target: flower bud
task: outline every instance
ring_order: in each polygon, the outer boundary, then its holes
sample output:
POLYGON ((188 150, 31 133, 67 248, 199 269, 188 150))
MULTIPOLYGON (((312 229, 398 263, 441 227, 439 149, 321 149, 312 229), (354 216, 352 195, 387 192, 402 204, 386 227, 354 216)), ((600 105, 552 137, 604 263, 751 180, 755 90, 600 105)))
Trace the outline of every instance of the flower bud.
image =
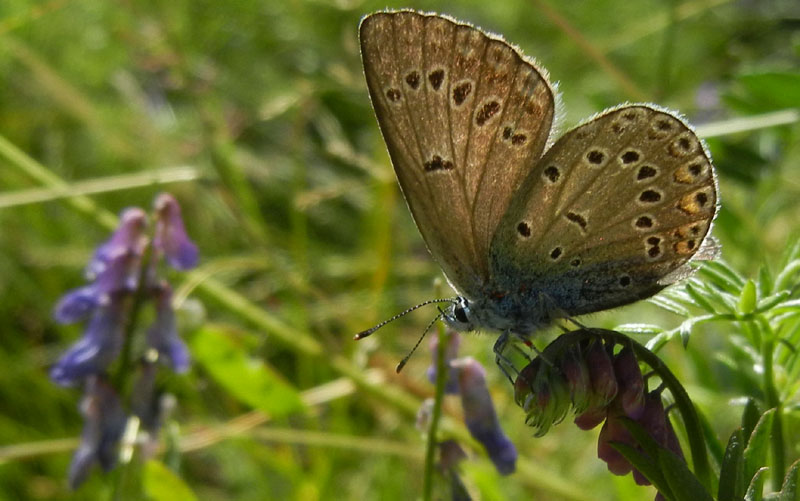
POLYGON ((178 270, 186 270, 196 266, 198 259, 198 250, 195 244, 189 239, 182 220, 180 207, 174 197, 167 193, 162 193, 157 198, 154 205, 157 213, 156 226, 153 242, 153 248, 157 251, 163 252, 168 264, 178 270))
POLYGON ((635 420, 639 418, 644 411, 645 403, 645 397, 644 393, 645 383, 635 355, 632 348, 626 346, 618 353, 614 359, 614 371, 619 389, 618 398, 626 416, 635 420))
MULTIPOLYGON (((448 372, 444 390, 446 394, 456 394, 459 392, 458 385, 458 378, 457 369, 450 364, 457 356, 460 343, 460 337, 456 331, 451 331, 447 337, 448 343, 445 349, 445 366, 448 367, 448 372)), ((432 384, 436 383, 439 340, 439 336, 437 335, 432 337, 429 345, 432 356, 432 364, 428 368, 426 374, 428 379, 432 384)))

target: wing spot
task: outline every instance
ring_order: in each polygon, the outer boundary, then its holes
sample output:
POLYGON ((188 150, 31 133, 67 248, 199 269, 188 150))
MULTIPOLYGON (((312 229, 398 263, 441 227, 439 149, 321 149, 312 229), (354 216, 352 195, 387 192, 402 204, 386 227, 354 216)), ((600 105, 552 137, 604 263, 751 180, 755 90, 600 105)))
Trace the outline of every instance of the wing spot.
POLYGON ((575 258, 569 262, 572 267, 578 267, 580 266, 582 262, 580 258, 575 258))
POLYGON ((684 212, 690 215, 694 215, 700 212, 709 206, 713 196, 713 188, 707 187, 700 190, 684 195, 677 204, 677 207, 684 212))
POLYGON ((420 76, 417 71, 413 71, 406 75, 405 81, 411 88, 415 90, 419 88, 420 80, 420 76))
POLYGON ((676 127, 673 119, 665 117, 662 117, 655 120, 652 124, 648 132, 648 139, 653 140, 660 140, 669 137, 676 127))
POLYGON ((511 137, 511 140, 512 144, 517 145, 521 145, 525 143, 528 137, 524 134, 516 134, 511 137))
POLYGON ((556 183, 560 177, 560 170, 556 166, 552 165, 543 170, 544 177, 552 183, 556 183))
POLYGON ((424 170, 427 172, 433 172, 443 170, 451 170, 455 167, 452 162, 448 160, 443 160, 441 156, 437 155, 434 155, 431 160, 428 161, 423 164, 424 170))
POLYGON ((513 129, 510 127, 505 127, 502 135, 503 139, 507 140, 511 138, 513 134, 513 129))
POLYGON ((456 106, 460 106, 467 98, 471 94, 472 90, 472 83, 469 81, 465 81, 458 84, 453 90, 453 101, 456 106))
POLYGON ((439 90, 444 80, 445 74, 445 70, 439 69, 432 72, 428 75, 428 79, 432 87, 435 91, 439 90))
POLYGON ((698 145, 697 140, 688 133, 684 133, 669 145, 668 150, 670 155, 676 158, 680 158, 686 156, 695 152, 698 145))
POLYGON ((588 223, 585 217, 581 215, 574 212, 567 212, 566 217, 569 221, 574 223, 580 226, 581 230, 585 232, 588 223))
POLYGON ((699 225, 693 225, 690 229, 692 235, 699 235, 701 231, 701 229, 699 225))
POLYGON ((635 220, 634 225, 636 228, 643 229, 648 229, 653 227, 654 223, 653 219, 649 216, 641 216, 635 220))
POLYGON ((703 160, 694 160, 682 166, 674 172, 673 178, 677 183, 686 184, 694 184, 702 178, 705 178, 706 168, 706 162, 703 160))
POLYGON ((662 197, 661 193, 655 190, 650 189, 644 191, 640 194, 639 199, 641 202, 650 203, 655 203, 660 201, 662 197))
POLYGON ((554 261, 558 260, 561 256, 563 252, 561 247, 555 247, 550 253, 550 258, 554 261))
POLYGON ((386 96, 391 102, 395 103, 399 101, 401 97, 401 93, 399 89, 393 88, 391 88, 386 91, 386 96))
POLYGON ((602 151, 598 150, 592 150, 586 154, 586 159, 592 164, 597 165, 601 165, 605 159, 605 155, 602 151))
POLYGON ((622 163, 627 165, 638 162, 640 158, 640 153, 634 150, 627 150, 621 157, 622 163))
POLYGON ((655 177, 658 173, 657 169, 653 166, 645 165, 640 168, 637 175, 637 180, 644 180, 650 178, 655 177))
POLYGON ((651 258, 656 258, 662 253, 660 245, 661 243, 661 238, 654 236, 650 236, 645 241, 646 245, 646 249, 647 255, 651 258))
POLYGON ((685 255, 690 254, 694 252, 696 246, 696 242, 693 238, 689 240, 681 241, 676 242, 673 247, 676 252, 681 255, 685 255))
POLYGON ((476 117, 476 123, 478 126, 482 126, 500 111, 501 107, 500 102, 493 100, 483 105, 481 109, 477 112, 476 117))
POLYGON ((517 230, 520 235, 525 238, 526 238, 530 237, 531 233, 531 229, 529 225, 525 222, 523 221, 524 222, 520 222, 517 226, 517 230))
POLYGON ((627 287, 631 285, 631 277, 627 275, 622 275, 619 279, 619 285, 623 287, 627 287))

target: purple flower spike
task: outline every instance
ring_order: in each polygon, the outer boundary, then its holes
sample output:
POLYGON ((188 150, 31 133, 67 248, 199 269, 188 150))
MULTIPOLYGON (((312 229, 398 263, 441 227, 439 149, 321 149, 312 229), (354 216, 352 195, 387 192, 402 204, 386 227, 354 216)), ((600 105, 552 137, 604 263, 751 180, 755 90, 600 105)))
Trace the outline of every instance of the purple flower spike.
POLYGON ((123 306, 118 300, 96 310, 82 338, 68 350, 51 370, 51 378, 58 384, 64 386, 71 386, 88 376, 102 373, 117 357, 121 347, 123 335, 123 306))
POLYGON ((182 220, 180 207, 173 196, 163 192, 157 198, 154 205, 157 212, 157 219, 153 245, 158 251, 163 252, 168 263, 177 270, 186 270, 196 266, 198 259, 198 250, 196 246, 188 237, 182 220))
POLYGON ((85 419, 80 444, 74 455, 70 466, 69 477, 69 483, 71 488, 75 489, 86 480, 93 464, 96 460, 105 471, 109 471, 116 464, 118 443, 122 435, 127 419, 118 397, 113 388, 105 381, 96 376, 87 380, 86 391, 80 406, 80 410, 85 419))
POLYGON ((62 297, 56 307, 54 315, 56 319, 59 323, 66 324, 74 323, 84 319, 97 307, 100 301, 96 288, 92 285, 88 285, 80 288, 74 289, 62 297))
MULTIPOLYGON (((458 368, 451 366, 451 361, 457 357, 460 342, 460 338, 457 332, 451 331, 448 338, 448 344, 445 350, 445 365, 449 367, 445 389, 445 394, 456 394, 459 392, 458 383, 458 368)), ((432 384, 436 384, 436 378, 437 374, 436 367, 438 357, 439 335, 433 337, 430 343, 430 348, 432 355, 432 363, 428 368, 426 374, 428 379, 432 384)))
POLYGON ((592 342, 587 351, 585 357, 592 383, 593 391, 601 406, 605 406, 613 400, 617 393, 618 389, 618 385, 615 375, 612 361, 604 345, 601 341, 596 339, 592 342))
POLYGON ((515 471, 517 452, 512 442, 506 437, 501 428, 486 384, 484 369, 478 362, 468 357, 451 362, 459 368, 459 384, 465 423, 472 436, 478 441, 482 443, 499 473, 507 475, 515 471))
POLYGON ((147 238, 144 233, 147 225, 147 214, 140 208, 130 208, 123 211, 120 217, 120 223, 118 227, 109 239, 97 248, 87 268, 88 279, 92 280, 106 270, 111 260, 123 254, 133 253, 141 256, 147 244, 147 238))
POLYGON ((164 282, 157 291, 156 320, 147 332, 147 345, 158 352, 159 358, 163 357, 176 373, 181 373, 189 369, 190 358, 188 349, 179 336, 171 303, 172 295, 171 287, 164 282))

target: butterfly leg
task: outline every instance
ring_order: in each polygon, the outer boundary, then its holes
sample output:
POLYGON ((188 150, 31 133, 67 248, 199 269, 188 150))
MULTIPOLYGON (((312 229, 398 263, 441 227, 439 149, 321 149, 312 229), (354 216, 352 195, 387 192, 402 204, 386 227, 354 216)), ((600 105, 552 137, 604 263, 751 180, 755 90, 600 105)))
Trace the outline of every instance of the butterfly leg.
POLYGON ((514 380, 511 375, 511 371, 516 374, 517 372, 512 363, 511 360, 504 355, 505 348, 509 341, 509 331, 503 331, 500 335, 494 345, 493 350, 495 354, 495 359, 496 363, 508 380, 514 385, 514 380))

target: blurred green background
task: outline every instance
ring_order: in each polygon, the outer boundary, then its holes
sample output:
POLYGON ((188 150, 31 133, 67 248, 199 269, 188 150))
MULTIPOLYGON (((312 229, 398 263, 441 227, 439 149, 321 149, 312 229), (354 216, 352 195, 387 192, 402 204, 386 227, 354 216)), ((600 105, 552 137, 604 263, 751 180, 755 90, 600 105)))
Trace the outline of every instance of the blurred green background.
MULTIPOLYGON (((430 355, 422 348, 398 377, 393 366, 409 350, 436 310, 422 310, 355 344, 351 335, 411 305, 449 292, 412 221, 397 186, 367 95, 356 41, 359 18, 388 4, 369 1, 176 1, 4 0, 0 5, 0 451, 0 499, 92 499, 109 494, 109 482, 97 474, 77 492, 69 493, 64 476, 81 429, 77 391, 57 387, 47 379, 48 366, 80 335, 81 326, 56 326, 50 312, 61 293, 82 283, 82 268, 123 207, 148 206, 158 191, 171 191, 182 205, 188 230, 201 249, 202 265, 196 273, 172 277, 182 299, 181 324, 196 360, 190 374, 163 378, 179 405, 167 431, 173 445, 162 458, 200 499, 412 499, 420 496, 424 440, 414 424, 416 408, 433 391, 424 374, 430 355), (262 395, 236 387, 250 376, 265 379, 262 395), (224 366, 213 351, 229 356, 224 366)), ((748 276, 763 262, 773 263, 800 229, 800 8, 795 0, 586 1, 390 2, 389 6, 443 12, 505 36, 548 69, 562 96, 562 132, 589 115, 622 102, 648 101, 681 111, 706 136, 718 171, 722 206, 714 232, 723 244, 723 258, 748 276)), ((603 500, 652 498, 652 489, 634 487, 631 478, 612 477, 596 456, 596 431, 582 432, 566 421, 541 439, 534 439, 513 399, 512 390, 492 361, 493 335, 465 335, 460 352, 484 361, 501 423, 521 454, 517 474, 501 478, 477 449, 464 467, 464 481, 483 499, 603 500)), ((733 375, 714 354, 726 350, 726 330, 710 328, 695 332, 688 350, 673 341, 661 352, 724 440, 735 426, 741 410, 730 401, 750 390, 747 376, 733 375)), ((677 319, 645 302, 582 320, 601 327, 644 321, 673 328, 677 319)), ((447 400, 446 412, 459 423, 460 405, 447 400)), ((152 484, 151 495, 178 492, 152 484)))

